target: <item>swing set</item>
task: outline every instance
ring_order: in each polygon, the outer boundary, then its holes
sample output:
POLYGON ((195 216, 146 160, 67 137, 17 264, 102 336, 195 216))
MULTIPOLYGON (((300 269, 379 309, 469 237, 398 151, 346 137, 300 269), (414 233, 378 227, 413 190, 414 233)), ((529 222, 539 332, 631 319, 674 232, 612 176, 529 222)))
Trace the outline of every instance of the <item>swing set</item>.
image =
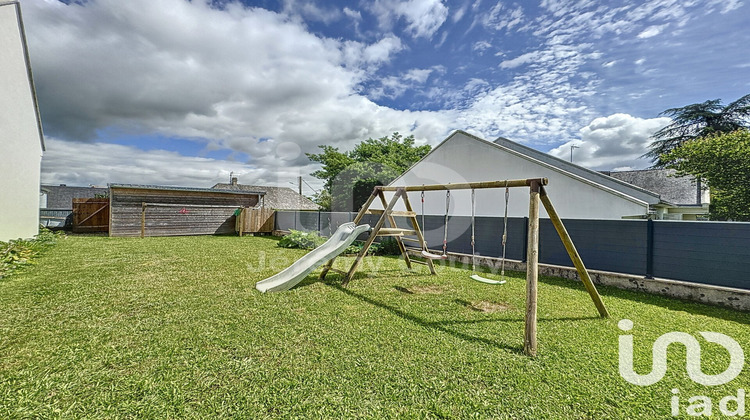
POLYGON ((528 235, 526 255, 526 305, 524 347, 524 353, 532 356, 536 355, 538 262, 539 242, 539 206, 540 200, 544 207, 584 285, 601 317, 609 317, 608 312, 570 237, 547 194, 544 187, 548 184, 548 178, 532 178, 528 179, 406 186, 376 186, 371 194, 354 219, 354 224, 359 224, 365 215, 376 215, 380 216, 348 272, 332 269, 335 256, 328 261, 319 276, 323 280, 330 270, 345 275, 341 286, 346 286, 353 277, 376 237, 381 236, 394 236, 408 269, 414 264, 426 265, 432 275, 436 274, 433 261, 448 259, 447 238, 451 191, 471 189, 471 225, 472 271, 471 279, 488 284, 505 284, 505 253, 507 237, 507 229, 509 188, 529 187, 530 197, 528 219, 528 235), (502 241, 501 280, 494 280, 480 276, 476 270, 475 229, 475 189, 505 189, 505 203, 502 241), (443 254, 431 252, 428 248, 421 229, 424 228, 424 192, 429 191, 446 191, 446 209, 444 219, 443 254), (408 196, 407 192, 421 192, 422 210, 422 228, 420 226, 408 196), (412 242, 419 244, 421 260, 413 259, 409 256, 404 242, 412 242), (405 217, 412 226, 406 229, 397 226, 395 217, 405 217), (374 209, 370 208, 378 198, 384 209, 374 209), (393 208, 402 200, 406 211, 397 211, 393 208), (394 192, 390 200, 386 198, 385 192, 394 192))

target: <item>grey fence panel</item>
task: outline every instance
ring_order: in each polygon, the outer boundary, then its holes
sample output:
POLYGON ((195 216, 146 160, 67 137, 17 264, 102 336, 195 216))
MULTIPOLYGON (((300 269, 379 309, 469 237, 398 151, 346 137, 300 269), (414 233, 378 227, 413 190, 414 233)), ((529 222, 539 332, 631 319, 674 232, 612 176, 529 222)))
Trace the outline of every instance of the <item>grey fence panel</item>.
MULTIPOLYGON (((695 222, 653 221, 652 246, 649 250, 649 222, 640 220, 587 220, 567 219, 564 223, 586 266, 591 269, 642 275, 651 274, 658 277, 715 285, 750 289, 750 223, 695 222), (650 254, 652 273, 647 273, 650 254)), ((276 211, 276 230, 291 230, 317 231, 327 237, 343 223, 352 221, 357 213, 335 212, 312 212, 276 211)), ((498 257, 502 255, 503 217, 476 217, 475 222, 475 242, 477 255, 498 257)), ((567 266, 572 264, 551 222, 543 218, 540 222, 540 239, 539 262, 567 266)), ((448 228, 448 252, 471 254, 471 218, 464 216, 450 216, 448 228)), ((506 258, 525 261, 526 248, 527 218, 509 218, 506 258)), ((444 216, 427 215, 422 225, 422 216, 417 217, 429 248, 442 251, 444 216)), ((379 220, 379 215, 365 215, 360 223, 374 225, 379 220)), ((396 217, 398 227, 411 228, 406 218, 396 217)), ((364 240, 368 236, 364 233, 359 239, 364 240)))
POLYGON ((707 284, 750 289, 750 223, 692 222, 655 221, 653 254, 654 264, 654 276, 707 284))
POLYGON ((319 224, 321 215, 320 216, 320 212, 314 211, 300 211, 296 213, 296 230, 303 231, 314 231, 319 232, 320 228, 319 224))
MULTIPOLYGON (((563 222, 587 268, 599 270, 642 275, 646 274, 646 268, 648 251, 647 246, 647 221, 633 220, 591 220, 569 219, 563 222)), ((554 227, 549 219, 540 219, 540 240, 539 261, 543 263, 567 266, 573 265, 554 227)))
MULTIPOLYGON (((475 217, 475 247, 477 255, 492 257, 501 257, 502 253, 503 219, 494 217, 475 217)), ((517 260, 525 260, 526 226, 527 222, 525 218, 508 218, 506 249, 506 258, 517 260)), ((470 245, 467 253, 471 253, 470 245)))
POLYGON ((275 214, 275 230, 289 231, 291 229, 296 229, 296 220, 297 216, 295 211, 281 211, 277 210, 275 214))

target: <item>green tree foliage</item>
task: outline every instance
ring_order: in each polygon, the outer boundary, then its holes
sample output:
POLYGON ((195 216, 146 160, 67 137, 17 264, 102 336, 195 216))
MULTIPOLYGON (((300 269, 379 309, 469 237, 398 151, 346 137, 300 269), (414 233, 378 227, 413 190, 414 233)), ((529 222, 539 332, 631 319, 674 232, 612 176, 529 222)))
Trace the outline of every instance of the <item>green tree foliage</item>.
POLYGON ((671 117, 673 122, 652 135, 653 141, 650 146, 650 151, 643 156, 651 158, 657 167, 664 167, 665 163, 661 156, 673 150, 689 140, 714 134, 727 133, 743 128, 750 128, 750 93, 725 106, 721 103, 720 99, 711 100, 678 108, 672 108, 664 111, 660 115, 671 117))
POLYGON ((665 167, 675 169, 678 175, 692 175, 706 181, 711 190, 711 202, 709 211, 711 219, 718 220, 750 221, 750 157, 750 130, 742 129, 730 133, 710 135, 688 141, 669 152, 662 155, 661 159, 665 167))
POLYGON ((356 211, 369 196, 374 186, 387 184, 394 179, 432 150, 430 145, 416 146, 413 135, 405 137, 397 133, 376 139, 369 138, 356 145, 352 151, 342 152, 337 148, 327 145, 319 146, 323 153, 307 155, 309 159, 322 164, 322 168, 311 175, 325 181, 325 190, 315 197, 317 203, 327 210, 346 211, 356 211))

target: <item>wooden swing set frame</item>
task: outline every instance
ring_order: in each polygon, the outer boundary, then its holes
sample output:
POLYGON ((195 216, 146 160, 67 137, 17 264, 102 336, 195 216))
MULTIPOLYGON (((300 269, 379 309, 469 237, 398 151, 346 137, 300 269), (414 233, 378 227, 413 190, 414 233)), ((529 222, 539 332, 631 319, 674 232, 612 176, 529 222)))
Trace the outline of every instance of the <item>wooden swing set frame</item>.
POLYGON ((417 220, 417 214, 413 209, 408 197, 408 192, 502 188, 529 188, 530 194, 528 221, 525 328, 524 341, 524 353, 534 357, 537 352, 537 301, 539 234, 539 205, 541 201, 583 284, 602 318, 610 316, 588 272, 569 235, 544 188, 548 183, 548 178, 532 178, 528 179, 409 186, 376 186, 368 199, 361 208, 354 220, 354 224, 359 224, 365 215, 381 215, 348 272, 332 269, 335 258, 330 259, 324 267, 319 278, 324 279, 330 270, 345 275, 341 285, 345 287, 353 277, 376 237, 381 236, 394 236, 408 269, 413 263, 427 265, 432 275, 436 274, 433 262, 430 258, 423 261, 413 260, 409 257, 404 241, 418 243, 422 250, 428 249, 417 220), (399 228, 394 217, 405 217, 411 225, 410 229, 399 228), (393 210, 399 200, 403 200, 406 211, 393 210), (370 208, 377 198, 382 205, 384 210, 370 208), (386 199, 385 192, 395 193, 390 200, 386 199), (408 239, 404 236, 416 236, 408 239))

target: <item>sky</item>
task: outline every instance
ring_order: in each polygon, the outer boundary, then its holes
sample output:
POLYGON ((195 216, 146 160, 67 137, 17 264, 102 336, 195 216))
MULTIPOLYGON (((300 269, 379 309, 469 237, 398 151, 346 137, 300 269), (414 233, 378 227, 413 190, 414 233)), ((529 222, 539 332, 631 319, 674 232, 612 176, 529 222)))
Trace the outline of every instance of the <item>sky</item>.
POLYGON ((235 175, 242 184, 292 186, 303 175, 307 196, 323 184, 309 175, 319 167, 305 156, 328 144, 349 151, 358 141, 398 133, 414 136, 419 144, 437 145, 457 128, 492 141, 499 135, 569 161, 572 145, 574 162, 594 170, 642 169, 651 163, 639 157, 648 150, 649 136, 670 121, 658 115, 666 109, 714 99, 729 103, 750 92, 750 6, 741 0, 560 1, 428 0, 262 0, 256 1, 158 0, 22 0, 22 11, 47 148, 42 161, 42 183, 86 186, 125 183, 210 187, 235 175))

